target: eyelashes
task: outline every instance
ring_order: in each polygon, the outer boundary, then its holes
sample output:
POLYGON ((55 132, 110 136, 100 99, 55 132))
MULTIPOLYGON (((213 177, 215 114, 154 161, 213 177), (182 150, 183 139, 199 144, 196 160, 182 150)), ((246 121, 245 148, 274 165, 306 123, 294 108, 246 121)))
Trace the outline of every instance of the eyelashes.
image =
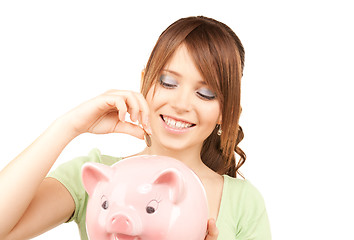
POLYGON ((201 88, 203 89, 200 89, 195 93, 202 98, 209 100, 212 100, 216 98, 215 94, 210 90, 206 88, 201 88))
POLYGON ((169 89, 173 88, 178 87, 178 82, 174 79, 173 78, 166 75, 161 75, 159 79, 159 83, 164 87, 169 89))
MULTIPOLYGON (((162 74, 159 79, 159 82, 161 86, 167 89, 173 89, 178 87, 179 86, 177 80, 175 79, 170 76, 162 74)), ((212 100, 216 98, 216 94, 213 91, 206 87, 204 87, 197 89, 195 92, 197 96, 204 100, 212 100)))

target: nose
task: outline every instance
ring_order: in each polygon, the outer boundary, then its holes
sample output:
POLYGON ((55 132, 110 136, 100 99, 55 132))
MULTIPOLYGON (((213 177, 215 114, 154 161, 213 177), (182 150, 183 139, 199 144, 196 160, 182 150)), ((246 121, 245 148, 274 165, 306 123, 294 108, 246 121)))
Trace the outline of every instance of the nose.
POLYGON ((135 221, 125 214, 119 214, 121 213, 110 216, 112 217, 108 220, 107 227, 107 231, 111 233, 120 234, 130 235, 133 236, 138 235, 140 231, 139 228, 139 223, 135 221))
POLYGON ((174 108, 176 112, 181 113, 190 111, 192 106, 192 99, 193 93, 187 89, 182 87, 181 87, 176 91, 175 91, 171 97, 172 99, 171 104, 173 108, 174 108))

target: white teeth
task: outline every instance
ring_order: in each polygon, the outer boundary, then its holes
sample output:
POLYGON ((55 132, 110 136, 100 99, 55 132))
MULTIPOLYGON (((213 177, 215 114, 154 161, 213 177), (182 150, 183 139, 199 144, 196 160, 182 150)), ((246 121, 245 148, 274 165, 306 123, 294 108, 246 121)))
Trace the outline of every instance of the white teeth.
POLYGON ((163 117, 164 120, 166 124, 170 127, 178 129, 188 128, 192 126, 192 124, 184 122, 178 121, 175 120, 167 117, 163 117))

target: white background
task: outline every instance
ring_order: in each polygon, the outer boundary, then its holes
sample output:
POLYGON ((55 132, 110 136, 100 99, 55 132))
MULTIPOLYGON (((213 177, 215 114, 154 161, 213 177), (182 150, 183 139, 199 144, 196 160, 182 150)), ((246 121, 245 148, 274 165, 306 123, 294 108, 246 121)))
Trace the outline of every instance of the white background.
MULTIPOLYGON (((69 0, 53 1, 14 1, 0 1, 0 109, 1 169, 36 138, 55 119, 80 103, 111 88, 139 90, 140 74, 159 35, 168 25, 179 18, 194 15, 203 15, 215 18, 229 25, 240 37, 246 50, 246 64, 243 81, 242 94, 243 112, 240 120, 246 136, 241 146, 248 156, 246 164, 242 167, 244 175, 257 187, 264 196, 268 211, 274 239, 354 239, 353 143, 354 63, 353 8, 348 1, 172 1, 84 1, 69 0)), ((143 142, 126 135, 97 136, 84 134, 73 141, 64 151, 54 166, 77 156, 85 155, 96 146, 106 155, 125 156, 143 149, 143 142)), ((79 239, 75 223, 63 225, 35 239, 79 239)))

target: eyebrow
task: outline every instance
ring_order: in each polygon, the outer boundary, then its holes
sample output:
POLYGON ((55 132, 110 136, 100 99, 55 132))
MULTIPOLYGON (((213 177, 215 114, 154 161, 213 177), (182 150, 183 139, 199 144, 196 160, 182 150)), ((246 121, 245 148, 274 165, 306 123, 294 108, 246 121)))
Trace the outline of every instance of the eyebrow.
POLYGON ((175 71, 167 69, 163 69, 163 71, 168 72, 179 77, 181 77, 183 76, 179 73, 175 71))
MULTIPOLYGON (((178 77, 182 77, 183 76, 179 73, 175 71, 168 69, 163 69, 163 71, 170 73, 178 77)), ((207 84, 204 80, 201 80, 197 82, 201 84, 203 85, 207 85, 207 84)))

